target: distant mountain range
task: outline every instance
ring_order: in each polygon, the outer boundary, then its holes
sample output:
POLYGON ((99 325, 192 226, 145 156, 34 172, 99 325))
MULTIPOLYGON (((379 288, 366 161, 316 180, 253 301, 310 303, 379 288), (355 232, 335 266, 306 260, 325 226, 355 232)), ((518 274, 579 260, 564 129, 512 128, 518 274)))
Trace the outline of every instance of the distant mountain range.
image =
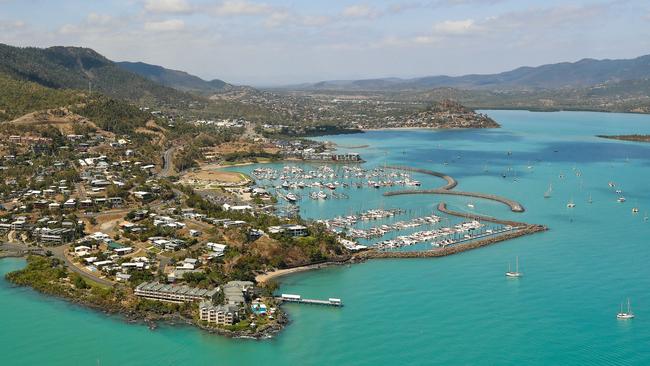
POLYGON ((183 71, 168 69, 161 66, 148 64, 141 62, 116 62, 117 65, 123 69, 144 77, 162 85, 183 91, 192 92, 196 92, 208 94, 219 93, 226 91, 232 90, 234 86, 218 79, 207 81, 183 71))
POLYGON ((475 74, 460 76, 432 76, 409 79, 391 78, 352 80, 323 81, 317 83, 288 86, 284 89, 307 90, 374 91, 398 91, 431 89, 443 87, 472 90, 476 89, 487 90, 529 90, 575 88, 581 88, 606 83, 650 78, 650 54, 632 59, 607 60, 584 59, 573 63, 567 62, 544 65, 536 67, 522 67, 502 73, 481 75, 475 74))

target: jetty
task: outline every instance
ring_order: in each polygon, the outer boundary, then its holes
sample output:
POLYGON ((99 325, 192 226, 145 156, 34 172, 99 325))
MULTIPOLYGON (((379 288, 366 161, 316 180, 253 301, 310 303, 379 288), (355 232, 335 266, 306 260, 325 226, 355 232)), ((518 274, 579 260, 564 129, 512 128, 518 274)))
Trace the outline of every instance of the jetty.
POLYGON ((343 305, 341 299, 335 298, 330 298, 326 300, 310 299, 304 298, 300 295, 290 294, 283 294, 280 296, 274 298, 278 301, 283 302, 302 303, 300 304, 320 305, 327 306, 342 307, 343 305))

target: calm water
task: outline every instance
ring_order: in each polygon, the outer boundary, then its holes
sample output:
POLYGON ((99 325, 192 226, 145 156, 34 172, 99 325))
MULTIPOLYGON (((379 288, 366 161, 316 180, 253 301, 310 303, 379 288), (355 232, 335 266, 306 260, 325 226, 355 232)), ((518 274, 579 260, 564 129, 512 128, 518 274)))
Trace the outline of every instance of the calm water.
MULTIPOLYGON (((162 327, 155 331, 35 293, 28 289, 12 287, 0 279, 0 355, 3 365, 144 365, 280 365, 301 364, 392 365, 400 364, 507 365, 650 365, 650 222, 643 222, 644 213, 650 209, 650 145, 597 139, 594 134, 650 133, 650 116, 588 113, 532 113, 520 111, 489 111, 504 128, 490 131, 380 131, 359 135, 327 137, 344 146, 371 145, 359 151, 370 166, 397 163, 447 172, 459 180, 459 189, 501 194, 521 201, 528 210, 523 214, 510 213, 505 206, 476 200, 476 212, 549 225, 552 231, 441 259, 373 261, 357 265, 294 275, 282 279, 282 291, 320 298, 341 297, 347 306, 337 309, 291 305, 286 307, 294 322, 276 339, 261 341, 223 339, 188 327, 162 327), (619 303, 630 296, 637 319, 625 322, 615 320, 619 303), (519 280, 507 280, 503 273, 518 254, 525 277, 519 280), (615 181, 628 201, 620 204, 608 181, 615 181), (542 193, 553 183, 553 198, 544 200, 542 193), (571 198, 577 204, 574 210, 565 208, 571 198), (510 168, 510 175, 505 180, 500 174, 510 168), (640 214, 632 214, 632 207, 639 207, 640 214)), ((457 209, 467 209, 465 198, 425 196, 383 198, 380 193, 366 189, 354 194, 349 201, 305 202, 301 214, 311 218, 321 218, 375 207, 403 207, 423 212, 431 210, 443 199, 457 209)), ((8 259, 0 261, 0 273, 22 267, 22 260, 8 259)), ((418 176, 426 187, 440 184, 436 179, 418 176)))

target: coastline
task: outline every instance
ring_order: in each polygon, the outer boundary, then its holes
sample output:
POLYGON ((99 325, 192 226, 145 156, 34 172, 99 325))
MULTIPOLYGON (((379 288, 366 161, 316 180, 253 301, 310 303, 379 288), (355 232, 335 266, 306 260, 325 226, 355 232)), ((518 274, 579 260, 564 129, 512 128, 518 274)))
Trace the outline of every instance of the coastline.
POLYGON ((346 260, 341 262, 332 262, 332 261, 320 263, 301 266, 283 269, 277 269, 272 271, 259 274, 255 277, 256 282, 261 283, 267 283, 271 280, 277 279, 277 278, 291 274, 324 268, 337 265, 341 265, 349 262, 352 257, 351 257, 346 260))
POLYGON ((467 130, 496 129, 501 128, 501 126, 497 127, 447 127, 443 128, 433 127, 428 127, 423 126, 419 127, 391 127, 369 128, 365 128, 360 130, 365 132, 380 131, 398 131, 402 130, 406 131, 421 130, 433 131, 440 130, 438 131, 453 130, 467 130))
MULTIPOLYGON (((153 332, 160 323, 173 326, 180 325, 189 325, 212 334, 216 334, 230 338, 255 339, 269 339, 282 330, 289 322, 287 314, 282 311, 276 312, 277 319, 275 323, 251 332, 247 328, 243 330, 233 330, 205 325, 193 317, 180 311, 171 313, 163 314, 124 305, 123 301, 115 301, 111 300, 100 302, 94 301, 87 297, 75 297, 68 293, 55 292, 52 287, 38 287, 33 283, 16 283, 7 277, 12 273, 26 269, 25 267, 6 274, 3 279, 14 286, 27 287, 44 296, 51 297, 107 315, 118 317, 127 324, 140 324, 147 325, 153 332)), ((0 257, 0 260, 7 258, 24 258, 28 261, 28 254, 0 257)))

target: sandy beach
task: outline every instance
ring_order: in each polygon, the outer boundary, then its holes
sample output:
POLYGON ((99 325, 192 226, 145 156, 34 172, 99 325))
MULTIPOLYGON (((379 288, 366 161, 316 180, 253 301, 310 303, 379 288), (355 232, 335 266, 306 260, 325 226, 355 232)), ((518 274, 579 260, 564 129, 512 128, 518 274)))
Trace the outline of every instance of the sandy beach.
POLYGON ((338 265, 343 264, 336 262, 326 262, 322 263, 303 266, 284 269, 279 269, 261 274, 257 275, 254 279, 259 283, 267 282, 270 280, 283 276, 290 274, 295 273, 311 270, 321 269, 333 265, 338 265))

